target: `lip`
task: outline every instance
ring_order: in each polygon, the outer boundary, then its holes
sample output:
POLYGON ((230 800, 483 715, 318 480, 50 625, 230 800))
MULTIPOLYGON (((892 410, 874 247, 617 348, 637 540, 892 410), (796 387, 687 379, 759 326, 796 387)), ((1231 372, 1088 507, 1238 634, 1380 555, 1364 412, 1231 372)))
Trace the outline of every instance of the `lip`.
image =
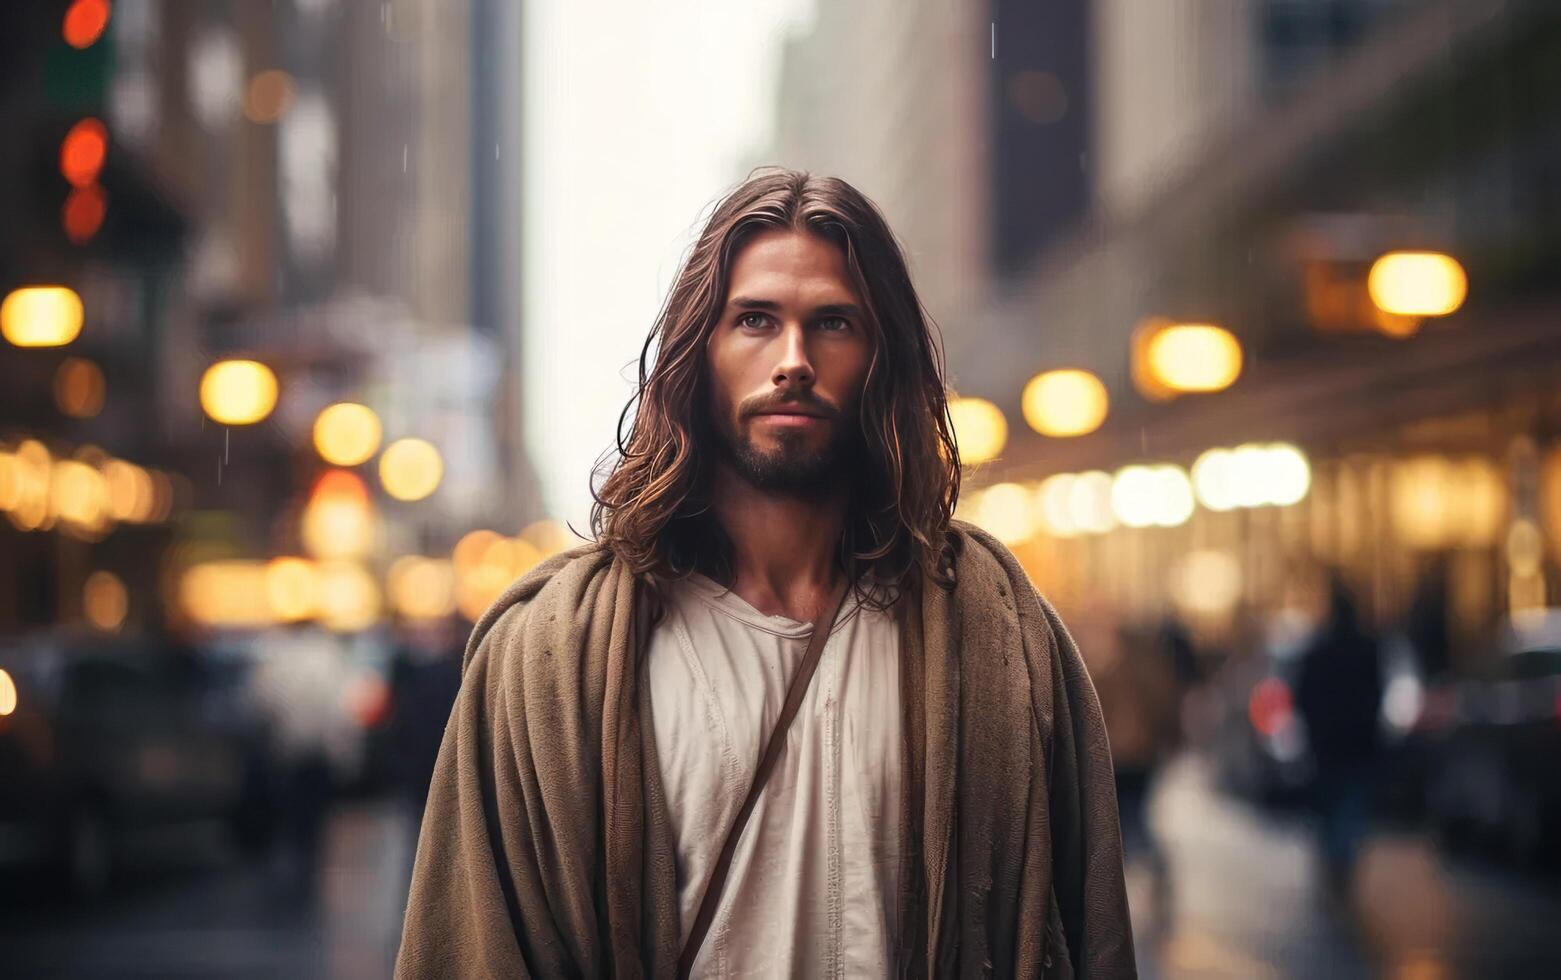
POLYGON ((813 424, 822 424, 825 420, 820 416, 797 412, 761 412, 757 417, 773 424, 784 426, 801 427, 813 424))

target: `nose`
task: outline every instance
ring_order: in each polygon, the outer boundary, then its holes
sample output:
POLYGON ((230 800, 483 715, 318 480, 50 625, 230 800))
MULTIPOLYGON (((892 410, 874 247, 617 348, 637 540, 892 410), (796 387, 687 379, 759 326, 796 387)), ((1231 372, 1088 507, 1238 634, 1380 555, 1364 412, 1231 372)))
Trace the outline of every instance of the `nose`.
POLYGON ((772 382, 778 387, 810 386, 814 383, 816 375, 810 360, 805 342, 806 336, 802 326, 794 323, 783 329, 780 336, 781 350, 779 359, 772 374, 772 382))

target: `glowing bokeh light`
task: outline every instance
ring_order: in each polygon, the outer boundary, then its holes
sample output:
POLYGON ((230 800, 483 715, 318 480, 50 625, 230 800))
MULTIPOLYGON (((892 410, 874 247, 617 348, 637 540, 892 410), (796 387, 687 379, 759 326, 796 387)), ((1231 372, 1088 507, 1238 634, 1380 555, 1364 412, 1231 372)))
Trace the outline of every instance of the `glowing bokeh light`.
POLYGON ((208 368, 201 379, 199 393, 201 405, 208 416, 219 423, 236 426, 254 424, 267 418, 275 407, 278 396, 278 381, 270 368, 257 361, 240 359, 218 361, 208 368))
POLYGON ((319 414, 313 428, 313 439, 317 452, 328 462, 342 466, 354 466, 371 458, 378 449, 382 438, 382 425, 377 415, 366 406, 356 403, 344 402, 331 405, 319 414))
POLYGON ((78 188, 88 186, 97 180, 106 158, 108 135, 107 129, 101 121, 95 118, 86 118, 71 127, 61 144, 59 165, 62 174, 71 185, 78 188))
POLYGON ((1467 276, 1461 264, 1451 256, 1442 253, 1423 251, 1399 251, 1385 254, 1375 261, 1368 274, 1367 287, 1373 303, 1384 312, 1405 316, 1446 316, 1461 307, 1467 295, 1467 276))
POLYGON ((66 11, 62 26, 62 35, 67 44, 76 49, 85 49, 95 43, 102 35, 110 19, 111 6, 108 0, 75 0, 66 11))
POLYGON ((25 286, 9 293, 0 305, 0 331, 9 342, 18 347, 48 347, 68 345, 79 335, 85 317, 81 298, 67 286, 25 286))
POLYGON ((443 618, 454 612, 456 607, 456 574, 452 561, 408 554, 397 559, 388 570, 386 591, 392 608, 400 615, 411 620, 426 620, 443 618))
POLYGON ((83 590, 83 611, 87 620, 95 629, 106 632, 116 632, 125 621, 129 609, 128 593, 124 582, 116 575, 111 572, 99 570, 93 573, 86 580, 83 590))
POLYGON ((957 397, 949 400, 948 409, 962 465, 979 464, 997 458, 1005 447, 1008 435, 1007 421, 1000 409, 988 400, 972 397, 957 397))
POLYGON ((61 362, 55 373, 53 387, 56 404, 64 414, 76 418, 92 418, 99 414, 103 406, 105 394, 105 383, 102 371, 94 362, 81 358, 70 357, 61 362))
POLYGON ((1061 369, 1042 373, 1034 377, 1026 384, 1021 397, 1022 412, 1027 423, 1034 431, 1046 436, 1060 438, 1081 436, 1096 431, 1104 421, 1110 408, 1107 390, 1099 378, 1090 372, 1076 369, 1061 369))
POLYGON ((380 457, 379 470, 382 485, 391 497, 404 501, 416 501, 429 497, 438 487, 443 477, 443 460, 437 448, 425 440, 413 438, 403 438, 389 445, 380 457))
POLYGON ((1228 330, 1210 324, 1174 324, 1159 330, 1149 339, 1145 353, 1149 372, 1158 383, 1173 392, 1204 393, 1219 391, 1229 387, 1240 376, 1243 360, 1241 344, 1228 330))

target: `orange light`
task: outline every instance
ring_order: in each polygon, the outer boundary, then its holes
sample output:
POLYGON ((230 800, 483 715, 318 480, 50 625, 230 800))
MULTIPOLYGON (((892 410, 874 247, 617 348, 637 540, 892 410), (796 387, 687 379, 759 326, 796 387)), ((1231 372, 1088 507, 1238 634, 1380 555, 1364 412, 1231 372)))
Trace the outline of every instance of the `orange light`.
POLYGON ((62 31, 65 41, 71 46, 78 49, 85 49, 97 41, 101 36, 110 18, 111 6, 107 0, 77 0, 66 11, 62 31))
POLYGON ((250 121, 261 124, 275 123, 286 113, 293 103, 295 95, 295 86, 291 75, 281 70, 273 69, 258 73, 249 82, 244 103, 245 114, 250 121))
POLYGON ((78 122, 68 132, 61 145, 60 162, 61 173, 73 186, 84 187, 94 182, 102 169, 106 155, 108 136, 107 129, 101 121, 89 117, 78 122))
POLYGON ((340 469, 329 469, 317 479, 312 490, 312 497, 317 499, 327 497, 348 498, 365 503, 369 501, 369 493, 366 483, 353 472, 340 469))
POLYGON ((106 196, 100 185, 91 184, 75 188, 68 195, 62 210, 62 225, 69 240, 76 245, 85 244, 99 231, 106 215, 106 196))
POLYGON ((105 383, 102 371, 93 361, 73 357, 64 359, 56 371, 54 381, 55 402, 64 414, 77 418, 92 418, 99 414, 104 404, 105 383))

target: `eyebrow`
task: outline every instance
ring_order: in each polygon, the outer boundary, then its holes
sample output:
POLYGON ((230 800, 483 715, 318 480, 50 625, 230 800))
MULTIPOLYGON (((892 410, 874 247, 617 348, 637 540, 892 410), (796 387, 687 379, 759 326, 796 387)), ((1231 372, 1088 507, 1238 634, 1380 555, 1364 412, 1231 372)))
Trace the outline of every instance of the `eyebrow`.
MULTIPOLYGON (((774 301, 750 297, 739 296, 731 299, 728 304, 728 309, 759 310, 774 312, 780 310, 780 304, 774 301)), ((811 313, 815 316, 827 315, 861 317, 862 309, 854 303, 830 303, 815 307, 811 313)))

